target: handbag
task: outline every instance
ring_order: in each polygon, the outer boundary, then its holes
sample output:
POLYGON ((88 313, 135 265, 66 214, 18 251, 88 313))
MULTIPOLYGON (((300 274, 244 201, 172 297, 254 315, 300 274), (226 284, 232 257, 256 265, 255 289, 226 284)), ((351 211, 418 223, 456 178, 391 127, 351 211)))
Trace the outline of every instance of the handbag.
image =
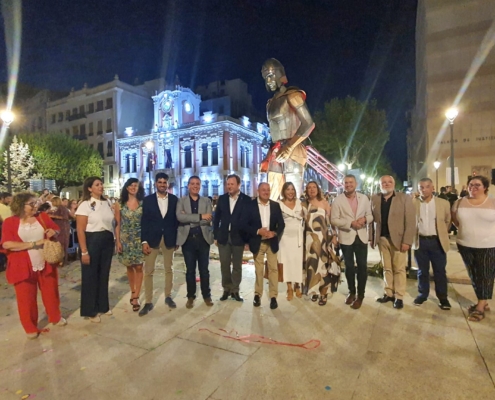
MULTIPOLYGON (((59 264, 63 260, 65 255, 62 246, 60 242, 56 241, 48 240, 50 241, 45 242, 43 248, 43 255, 46 262, 50 264, 59 264)), ((46 232, 46 228, 47 229, 42 217, 40 216, 40 220, 43 227, 46 232)))
MULTIPOLYGON (((283 275, 283 264, 279 263, 277 264, 278 272, 278 282, 284 282, 283 275)), ((269 270, 268 265, 266 260, 265 262, 264 273, 264 277, 265 279, 269 279, 269 270)))

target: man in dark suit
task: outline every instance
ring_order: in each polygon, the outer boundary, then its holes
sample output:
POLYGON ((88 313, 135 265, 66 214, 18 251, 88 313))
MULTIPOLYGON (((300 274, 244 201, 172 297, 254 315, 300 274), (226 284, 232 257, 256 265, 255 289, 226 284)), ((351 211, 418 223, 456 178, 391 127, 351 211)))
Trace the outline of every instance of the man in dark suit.
POLYGON ((248 196, 240 192, 240 185, 241 181, 238 175, 228 175, 226 183, 227 192, 219 197, 215 211, 213 224, 214 230, 215 245, 218 246, 220 258, 222 279, 222 284, 224 292, 220 300, 225 301, 231 296, 237 301, 243 302, 243 298, 239 294, 239 288, 242 278, 242 258, 244 249, 245 241, 241 231, 241 218, 251 201, 248 196), (232 272, 230 267, 232 262, 232 272))
POLYGON ((143 212, 141 222, 141 230, 142 250, 145 255, 144 270, 145 304, 139 313, 139 316, 143 316, 153 309, 152 296, 153 298, 153 277, 156 258, 161 249, 164 261, 165 275, 165 303, 171 308, 176 308, 176 304, 171 297, 171 293, 173 286, 173 272, 172 267, 174 251, 177 249, 177 239, 178 221, 176 217, 176 210, 178 201, 177 197, 172 194, 168 193, 168 175, 160 172, 156 174, 155 181, 156 193, 146 196, 143 202, 143 212))
POLYGON ((266 255, 268 268, 269 290, 269 295, 271 299, 270 306, 271 309, 276 309, 278 306, 276 298, 278 293, 278 268, 277 253, 279 249, 279 239, 283 232, 285 225, 282 213, 280 206, 277 202, 270 200, 270 187, 268 183, 261 183, 258 187, 258 198, 251 201, 250 205, 246 210, 243 216, 244 220, 243 231, 248 235, 249 241, 249 247, 254 257, 256 277, 255 286, 255 293, 253 305, 258 308, 261 304, 260 299, 263 293, 264 260, 266 255))

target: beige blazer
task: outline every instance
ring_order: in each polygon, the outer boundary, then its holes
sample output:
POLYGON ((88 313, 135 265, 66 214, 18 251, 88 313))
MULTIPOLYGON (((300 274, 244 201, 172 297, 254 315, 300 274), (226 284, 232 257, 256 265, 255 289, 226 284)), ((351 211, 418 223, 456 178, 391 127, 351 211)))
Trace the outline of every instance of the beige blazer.
POLYGON ((370 202, 367 196, 361 193, 356 193, 358 204, 357 212, 355 216, 354 215, 345 194, 341 194, 335 198, 332 204, 331 213, 331 225, 338 228, 339 243, 346 245, 352 245, 354 242, 357 234, 363 243, 367 244, 369 235, 367 231, 368 225, 372 222, 373 218, 371 214, 371 209, 370 202), (356 230, 351 227, 352 222, 362 217, 366 217, 366 224, 362 229, 356 230))
MULTIPOLYGON (((395 247, 400 250, 402 244, 413 245, 416 229, 416 213, 411 196, 401 192, 395 192, 395 196, 391 199, 391 203, 388 221, 388 225, 390 234, 390 240, 395 247)), ((372 212, 374 220, 371 239, 373 246, 376 246, 381 235, 381 226, 382 222, 381 215, 381 208, 382 194, 377 194, 372 196, 372 212)))
MULTIPOLYGON (((446 254, 450 250, 450 241, 448 233, 451 225, 451 218, 450 203, 446 200, 437 197, 431 201, 435 201, 436 219, 436 228, 439 239, 442 247, 446 254)), ((420 198, 414 198, 413 202, 416 212, 416 230, 415 241, 413 246, 414 250, 419 248, 419 231, 418 227, 420 215, 420 206, 422 202, 420 198)))

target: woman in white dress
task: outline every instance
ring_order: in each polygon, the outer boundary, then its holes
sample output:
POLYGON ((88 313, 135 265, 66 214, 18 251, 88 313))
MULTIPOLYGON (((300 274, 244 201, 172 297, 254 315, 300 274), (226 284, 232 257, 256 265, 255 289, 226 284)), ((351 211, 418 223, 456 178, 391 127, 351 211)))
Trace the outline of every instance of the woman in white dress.
POLYGON ((287 300, 293 300, 294 289, 297 297, 302 298, 301 286, 303 279, 303 245, 304 241, 303 218, 303 214, 301 202, 296 196, 296 191, 294 185, 290 182, 286 182, 282 188, 281 195, 282 199, 279 201, 285 224, 285 228, 279 243, 278 259, 278 263, 283 265, 283 274, 284 282, 287 283, 287 300))

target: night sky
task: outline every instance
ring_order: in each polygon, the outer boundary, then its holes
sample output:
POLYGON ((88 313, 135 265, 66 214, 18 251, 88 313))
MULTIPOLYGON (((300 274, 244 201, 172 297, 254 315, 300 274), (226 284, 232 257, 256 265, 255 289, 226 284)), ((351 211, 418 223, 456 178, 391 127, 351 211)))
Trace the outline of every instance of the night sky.
MULTIPOLYGON (((417 0, 188 0, 98 0, 44 0, 23 2, 23 36, 19 80, 37 87, 58 90, 80 89, 86 81, 89 87, 110 81, 117 72, 121 80, 131 83, 164 77, 171 83, 177 73, 182 85, 192 88, 216 80, 240 78, 247 82, 256 107, 262 116, 268 96, 259 71, 265 59, 275 57, 284 64, 290 85, 299 86, 307 92, 309 109, 313 112, 332 98, 350 95, 362 100, 376 98, 380 107, 386 109, 392 137, 385 150, 399 178, 406 179, 406 111, 414 107, 415 85, 415 46, 414 37, 417 0)), ((0 80, 7 81, 4 39, 0 51, 0 80)))

